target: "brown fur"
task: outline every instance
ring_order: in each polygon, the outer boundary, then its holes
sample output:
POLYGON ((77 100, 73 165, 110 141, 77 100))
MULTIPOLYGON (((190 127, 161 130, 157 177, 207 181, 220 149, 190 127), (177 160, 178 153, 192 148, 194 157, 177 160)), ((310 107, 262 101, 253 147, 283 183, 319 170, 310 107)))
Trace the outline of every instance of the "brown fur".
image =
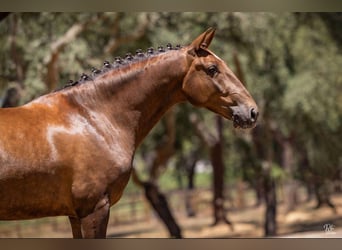
POLYGON ((250 127, 254 125, 256 120, 250 117, 250 108, 257 110, 255 102, 244 87, 224 62, 207 49, 214 35, 214 29, 209 29, 197 38, 192 44, 179 50, 173 50, 135 62, 130 65, 109 71, 100 75, 93 80, 43 96, 21 107, 0 109, 0 220, 15 220, 64 215, 69 216, 74 237, 105 237, 110 207, 119 200, 129 179, 134 153, 143 139, 166 111, 174 104, 188 100, 195 105, 207 108, 229 119, 239 118, 239 126, 250 127), (214 63, 220 72, 211 77, 206 70, 214 63))

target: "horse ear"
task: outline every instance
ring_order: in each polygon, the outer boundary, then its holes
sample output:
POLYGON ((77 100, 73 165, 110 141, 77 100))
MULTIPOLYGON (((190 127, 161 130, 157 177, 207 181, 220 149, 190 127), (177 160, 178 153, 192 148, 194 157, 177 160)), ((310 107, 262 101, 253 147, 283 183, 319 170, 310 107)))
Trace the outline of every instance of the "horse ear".
POLYGON ((200 35, 191 43, 190 48, 196 51, 197 51, 201 48, 205 49, 208 48, 214 36, 215 32, 215 28, 209 28, 209 29, 200 35))

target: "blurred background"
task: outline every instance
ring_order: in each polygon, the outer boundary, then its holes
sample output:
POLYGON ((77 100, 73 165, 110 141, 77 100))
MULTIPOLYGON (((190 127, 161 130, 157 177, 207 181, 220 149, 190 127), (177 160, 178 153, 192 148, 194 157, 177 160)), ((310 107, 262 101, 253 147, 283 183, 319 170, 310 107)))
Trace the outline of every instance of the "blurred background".
MULTIPOLYGON (((0 106, 5 107, 18 106, 63 86, 71 79, 76 81, 83 72, 89 73, 92 67, 100 68, 104 60, 113 61, 115 56, 123 56, 127 53, 171 43, 185 46, 209 27, 217 27, 217 32, 210 49, 223 59, 247 87, 259 106, 260 114, 256 128, 247 131, 234 129, 231 122, 223 119, 204 109, 195 109, 189 104, 180 104, 171 109, 151 132, 137 151, 134 162, 135 171, 120 202, 112 207, 107 237, 132 237, 155 238, 181 237, 188 238, 266 237, 342 237, 342 13, 184 13, 154 12, 136 13, 0 13, 0 106)), ((23 221, 0 221, 0 237, 72 237, 71 229, 66 216, 23 221)))

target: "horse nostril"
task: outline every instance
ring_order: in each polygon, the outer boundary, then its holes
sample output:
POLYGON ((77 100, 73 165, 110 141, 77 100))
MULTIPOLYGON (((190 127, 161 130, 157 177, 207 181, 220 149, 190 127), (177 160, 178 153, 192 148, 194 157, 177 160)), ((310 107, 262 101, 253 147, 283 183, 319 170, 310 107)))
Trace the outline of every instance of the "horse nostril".
POLYGON ((254 122, 257 120, 258 115, 258 111, 255 110, 255 108, 251 108, 250 113, 251 121, 254 122))

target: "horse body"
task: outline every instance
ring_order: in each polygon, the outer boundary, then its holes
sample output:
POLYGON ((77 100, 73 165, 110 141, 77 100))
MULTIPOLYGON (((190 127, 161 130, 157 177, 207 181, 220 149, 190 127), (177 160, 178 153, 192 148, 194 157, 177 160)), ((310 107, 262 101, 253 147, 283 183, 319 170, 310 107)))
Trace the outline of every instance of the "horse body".
POLYGON ((134 152, 147 134, 169 108, 177 103, 188 100, 195 105, 207 108, 232 120, 237 127, 250 127, 254 125, 257 117, 257 106, 247 91, 221 59, 207 49, 214 34, 214 30, 208 30, 187 47, 141 60, 116 70, 110 70, 85 83, 43 96, 21 107, 4 109, 0 109, 0 219, 5 220, 34 218, 63 215, 69 216, 74 237, 105 237, 110 207, 119 200, 130 176, 134 152))

